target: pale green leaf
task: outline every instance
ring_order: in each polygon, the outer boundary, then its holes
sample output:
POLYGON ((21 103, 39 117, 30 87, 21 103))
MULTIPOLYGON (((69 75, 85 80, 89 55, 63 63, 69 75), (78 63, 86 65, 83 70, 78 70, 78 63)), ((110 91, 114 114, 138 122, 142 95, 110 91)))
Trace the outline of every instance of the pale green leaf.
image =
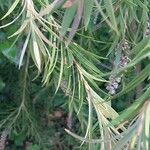
POLYGON ((76 4, 74 5, 73 6, 66 9, 63 19, 61 26, 61 28, 60 32, 62 36, 64 36, 68 30, 74 18, 74 16, 76 12, 77 8, 77 5, 76 4))
POLYGON ((84 3, 84 22, 85 28, 87 31, 88 24, 89 24, 92 13, 94 2, 93 0, 85 0, 84 3))
POLYGON ((12 5, 8 11, 1 19, 1 20, 5 18, 12 13, 12 12, 16 7, 18 4, 20 0, 15 0, 15 1, 12 5))

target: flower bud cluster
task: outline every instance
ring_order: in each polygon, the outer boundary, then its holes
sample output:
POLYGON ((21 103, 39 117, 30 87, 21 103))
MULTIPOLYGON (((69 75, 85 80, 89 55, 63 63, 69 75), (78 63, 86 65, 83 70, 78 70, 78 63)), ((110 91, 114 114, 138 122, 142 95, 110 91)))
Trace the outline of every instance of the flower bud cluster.
POLYGON ((115 93, 118 88, 119 84, 121 81, 121 77, 117 77, 113 75, 112 74, 109 78, 109 83, 106 88, 109 92, 109 93, 113 95, 114 93, 115 95, 115 93))
POLYGON ((130 46, 127 40, 125 40, 118 45, 122 45, 121 46, 122 51, 129 50, 130 48, 130 46))
POLYGON ((150 15, 147 22, 147 25, 146 36, 150 35, 150 15))
POLYGON ((96 25, 97 23, 99 13, 98 15, 97 11, 94 15, 93 24, 96 25))
MULTIPOLYGON (((113 95, 114 94, 115 94, 117 89, 118 89, 119 84, 121 81, 122 74, 120 75, 118 75, 114 76, 116 75, 111 75, 109 78, 109 82, 106 87, 106 88, 109 92, 109 93, 113 95)), ((118 65, 117 66, 118 69, 125 67, 128 63, 129 58, 128 58, 127 54, 123 53, 121 57, 118 65)), ((118 47, 121 47, 122 51, 125 51, 130 49, 130 47, 126 39, 125 41, 119 44, 118 47)))
POLYGON ((122 68, 126 66, 128 62, 129 59, 128 56, 124 55, 122 56, 121 57, 119 65, 119 68, 122 68))

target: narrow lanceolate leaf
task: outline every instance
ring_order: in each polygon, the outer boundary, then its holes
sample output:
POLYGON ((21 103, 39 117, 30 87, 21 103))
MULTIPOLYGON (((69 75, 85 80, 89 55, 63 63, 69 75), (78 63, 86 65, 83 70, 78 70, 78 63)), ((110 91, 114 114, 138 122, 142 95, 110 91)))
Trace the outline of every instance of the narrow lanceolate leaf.
POLYGON ((60 32, 62 36, 64 36, 68 30, 74 18, 75 12, 76 14, 77 6, 78 5, 73 5, 73 6, 66 9, 63 19, 60 32))
POLYGON ((44 16, 50 13, 55 9, 60 6, 62 5, 60 4, 62 4, 64 0, 55 0, 45 8, 44 9, 40 11, 39 15, 42 16, 44 16))
POLYGON ((15 1, 12 5, 8 11, 1 19, 1 20, 5 18, 12 13, 12 12, 16 7, 18 4, 20 0, 15 0, 15 1))
POLYGON ((98 78, 98 77, 91 74, 86 71, 81 67, 77 64, 78 68, 86 78, 96 80, 97 81, 106 82, 106 80, 105 80, 101 77, 98 78))
POLYGON ((18 30, 10 36, 8 37, 10 38, 20 34, 24 31, 28 24, 28 21, 24 21, 18 30))
POLYGON ((137 65, 136 64, 145 58, 150 56, 150 45, 148 45, 142 50, 141 51, 141 52, 137 54, 135 58, 131 61, 131 64, 130 62, 128 66, 130 67, 131 66, 137 65))
POLYGON ((144 94, 139 98, 129 107, 120 114, 120 116, 115 119, 111 122, 113 125, 116 125, 121 123, 129 119, 133 118, 136 114, 141 105, 148 99, 149 99, 150 95, 150 88, 148 88, 144 94))
MULTIPOLYGON (((34 55, 34 61, 39 71, 41 72, 41 56, 40 56, 40 51, 38 46, 38 44, 36 40, 36 38, 34 33, 32 33, 33 35, 32 38, 33 38, 33 55, 34 55)), ((34 31, 33 31, 34 32, 34 31)))
POLYGON ((57 92, 60 86, 62 78, 64 66, 64 55, 63 57, 64 53, 63 55, 63 48, 61 44, 61 59, 60 72, 57 86, 55 93, 57 92))
POLYGON ((19 62, 19 69, 21 67, 24 56, 25 52, 27 48, 28 43, 30 38, 31 32, 31 30, 30 30, 24 44, 22 50, 19 62))
POLYGON ((83 11, 84 0, 80 0, 78 4, 78 7, 76 15, 72 24, 71 30, 68 37, 69 41, 70 42, 73 38, 76 32, 81 20, 83 11))
POLYGON ((145 38, 141 41, 132 49, 131 54, 134 54, 132 55, 137 54, 143 49, 150 43, 150 36, 149 36, 145 38))
POLYGON ((84 21, 85 29, 87 30, 88 25, 91 17, 93 6, 94 1, 92 0, 85 0, 84 3, 84 21))
MULTIPOLYGON (((115 30, 114 26, 110 20, 109 20, 108 16, 104 13, 102 8, 98 1, 99 0, 94 0, 95 3, 97 8, 101 14, 105 22, 109 25, 111 29, 115 30)), ((101 2, 100 1, 100 3, 101 3, 101 2)))
POLYGON ((147 104, 147 108, 145 112, 145 129, 144 127, 145 134, 144 132, 145 136, 144 139, 145 137, 145 148, 148 150, 149 149, 150 139, 150 100, 148 100, 147 104))
POLYGON ((146 37, 148 38, 145 38, 133 48, 130 54, 131 55, 133 56, 132 62, 131 60, 126 67, 123 69, 127 69, 134 66, 143 59, 149 56, 150 56, 150 36, 146 37))
POLYGON ((113 99, 123 95, 123 94, 127 93, 132 90, 136 88, 136 86, 137 86, 149 76, 150 76, 150 64, 146 66, 140 73, 137 77, 136 77, 130 82, 126 85, 124 89, 113 97, 113 99))
POLYGON ((116 32, 117 34, 118 32, 117 24, 114 11, 113 4, 112 0, 104 0, 106 9, 106 11, 112 24, 114 29, 116 32))
POLYGON ((0 29, 3 28, 10 26, 12 24, 17 21, 17 19, 21 16, 25 9, 25 4, 22 10, 14 19, 14 20, 4 25, 0 26, 0 29))
MULTIPOLYGON (((83 142, 92 143, 101 143, 105 141, 106 143, 106 140, 102 139, 91 139, 83 137, 80 136, 74 133, 67 129, 64 130, 73 137, 83 142)), ((107 142, 112 140, 112 138, 108 139, 107 138, 107 142)))

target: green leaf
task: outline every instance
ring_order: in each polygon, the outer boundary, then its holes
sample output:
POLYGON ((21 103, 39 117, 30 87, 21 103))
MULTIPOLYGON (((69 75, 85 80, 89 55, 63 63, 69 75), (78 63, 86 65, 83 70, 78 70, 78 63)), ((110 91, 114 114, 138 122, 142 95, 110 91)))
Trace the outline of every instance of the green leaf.
POLYGON ((147 78, 150 74, 150 64, 146 66, 140 73, 140 74, 127 84, 122 91, 115 95, 113 98, 114 99, 118 97, 123 95, 123 94, 127 93, 132 90, 136 88, 137 84, 138 85, 147 78))
POLYGON ((0 46, 0 52, 1 52, 6 49, 10 48, 11 44, 7 41, 3 42, 2 42, 0 46))
POLYGON ((81 20, 83 12, 84 6, 84 0, 80 0, 79 2, 78 0, 78 6, 76 14, 74 17, 74 19, 72 23, 70 31, 68 37, 67 45, 70 43, 76 33, 81 20))
POLYGON ((114 11, 113 4, 112 0, 105 0, 104 3, 105 1, 105 6, 107 14, 108 14, 109 18, 110 19, 114 29, 116 32, 117 34, 118 32, 118 31, 116 19, 114 11))
POLYGON ((68 63, 67 61, 68 65, 67 63, 68 67, 68 68, 72 66, 73 64, 74 58, 70 50, 68 48, 67 53, 68 63))
POLYGON ((28 150, 40 150, 40 147, 38 145, 34 144, 34 146, 32 143, 30 146, 29 144, 28 150))
POLYGON ((53 2, 49 4, 48 0, 46 3, 46 7, 42 10, 39 12, 40 17, 41 16, 44 16, 50 14, 55 11, 59 8, 61 7, 65 0, 54 0, 53 2))
POLYGON ((85 28, 87 31, 88 24, 89 24, 92 12, 93 6, 94 1, 92 0, 85 0, 84 3, 84 22, 85 28))
POLYGON ((120 114, 116 119, 112 120, 111 124, 116 125, 117 125, 125 121, 134 117, 139 109, 139 107, 140 109, 142 105, 145 101, 146 100, 150 97, 150 88, 148 88, 142 96, 137 99, 134 103, 120 114))
POLYGON ((16 58, 17 53, 17 49, 16 45, 12 44, 11 42, 5 41, 6 42, 2 42, 0 49, 0 50, 4 56, 8 59, 10 60, 8 61, 14 62, 12 63, 18 64, 18 60, 16 58))
POLYGON ((12 12, 16 7, 18 4, 20 0, 16 0, 12 5, 8 11, 1 19, 1 20, 5 18, 12 13, 12 12))
POLYGON ((145 46, 141 51, 140 49, 140 52, 135 56, 137 57, 133 58, 133 60, 129 63, 127 67, 130 67, 135 65, 139 62, 145 58, 150 56, 150 45, 145 46))
MULTIPOLYGON (((41 62, 42 64, 41 59, 41 53, 39 47, 38 43, 39 44, 37 41, 35 32, 33 29, 32 34, 32 46, 33 48, 32 53, 33 59, 35 63, 35 64, 37 67, 39 71, 40 73, 41 71, 41 62)), ((34 24, 33 27, 34 29, 34 24)))
POLYGON ((57 92, 61 83, 62 78, 63 74, 64 66, 64 58, 63 54, 64 56, 63 51, 63 47, 61 45, 61 61, 60 70, 59 77, 56 90, 55 93, 57 92))
POLYGON ((77 5, 76 4, 74 5, 73 6, 66 9, 63 19, 61 26, 61 28, 60 32, 62 36, 64 36, 68 30, 74 18, 74 16, 76 12, 77 8, 77 5))
POLYGON ((150 99, 147 103, 147 107, 145 113, 145 123, 144 134, 145 144, 144 142, 145 148, 146 149, 148 150, 149 149, 150 139, 150 99))
POLYGON ((19 133, 18 133, 14 130, 11 134, 11 135, 10 139, 14 141, 15 145, 19 146, 23 146, 25 138, 26 138, 26 136, 25 132, 19 133))
POLYGON ((149 36, 145 38, 141 41, 132 49, 131 54, 132 55, 136 55, 137 54, 149 44, 150 40, 150 36, 149 36))

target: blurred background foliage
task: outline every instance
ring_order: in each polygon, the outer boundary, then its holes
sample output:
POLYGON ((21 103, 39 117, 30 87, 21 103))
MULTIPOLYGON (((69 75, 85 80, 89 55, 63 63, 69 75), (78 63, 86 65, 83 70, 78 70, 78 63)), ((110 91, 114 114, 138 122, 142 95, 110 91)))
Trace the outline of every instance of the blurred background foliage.
POLYGON ((97 0, 59 0, 32 0, 14 0, 0 0, 1 19, 6 13, 6 18, 0 21, 0 125, 0 130, 1 134, 0 145, 0 149, 13 150, 60 150, 85 149, 98 150, 96 149, 108 150, 135 149, 148 150, 150 146, 150 120, 149 116, 150 108, 150 85, 149 81, 150 73, 150 23, 149 12, 150 0, 130 0, 126 1, 112 0, 101 1, 97 0), (4 25, 12 21, 20 15, 20 18, 11 25, 4 27, 4 25), (25 27, 21 26, 25 23, 25 27), (26 51, 24 55, 23 51, 26 51))

